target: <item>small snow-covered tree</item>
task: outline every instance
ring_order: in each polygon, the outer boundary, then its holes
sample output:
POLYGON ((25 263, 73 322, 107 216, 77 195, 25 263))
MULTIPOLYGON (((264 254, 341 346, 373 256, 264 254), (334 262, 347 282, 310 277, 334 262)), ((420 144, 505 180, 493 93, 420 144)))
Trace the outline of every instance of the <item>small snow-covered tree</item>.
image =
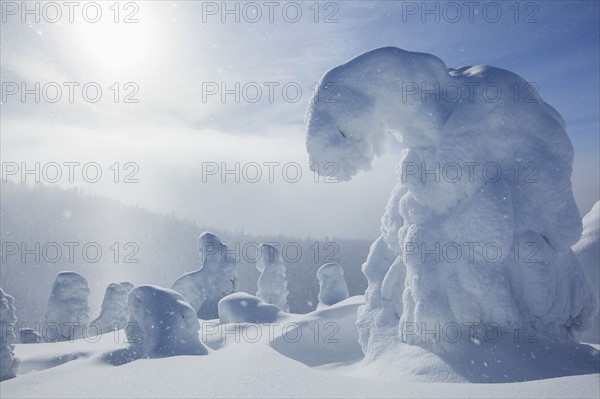
POLYGON ((133 286, 129 283, 111 283, 106 289, 104 298, 101 307, 101 312, 98 318, 93 321, 92 323, 95 327, 100 329, 99 334, 106 333, 106 332, 124 328, 128 318, 127 305, 127 297, 133 286))
POLYGON ((120 285, 126 288, 128 293, 134 288, 134 285, 130 282, 126 281, 118 283, 120 284, 120 285))
POLYGON ((19 342, 23 344, 40 343, 41 341, 41 336, 35 329, 31 328, 23 328, 19 330, 19 342))
POLYGON ((258 287, 257 296, 266 302, 277 306, 285 312, 289 312, 289 307, 287 303, 287 297, 289 293, 287 288, 286 269, 283 259, 279 251, 274 246, 264 243, 257 248, 257 258, 256 267, 261 274, 258 281, 258 287))
POLYGON ((401 297, 404 275, 402 265, 393 266, 400 261, 385 242, 381 236, 372 245, 367 260, 361 267, 369 283, 365 293, 365 304, 359 307, 357 314, 357 324, 359 335, 359 342, 365 354, 369 353, 368 349, 374 346, 373 341, 381 338, 382 335, 393 339, 397 334, 397 328, 402 312, 402 304, 401 297), (387 329, 388 334, 376 333, 387 329), (398 273, 389 273, 391 269, 396 269, 398 273))
POLYGON ((0 381, 16 377, 16 371, 20 362, 14 355, 14 344, 16 340, 15 327, 17 321, 15 311, 14 301, 13 297, 7 294, 0 288, 0 325, 1 329, 0 336, 0 381))
MULTIPOLYGON (((573 250, 581 265, 590 279, 593 287, 595 287, 597 294, 600 286, 600 201, 598 201, 583 219, 583 232, 579 241, 573 246, 573 250)), ((583 342, 600 344, 600 314, 596 314, 593 324, 591 329, 582 333, 580 337, 583 342)))
POLYGON ((217 236, 209 232, 205 232, 199 236, 199 250, 202 260, 202 265, 199 270, 185 274, 176 280, 171 288, 181 294, 196 311, 199 318, 206 319, 218 318, 218 302, 225 296, 234 292, 236 288, 237 272, 235 258, 226 244, 222 243, 217 236))
POLYGON ((319 303, 318 307, 333 305, 349 297, 349 291, 344 276, 343 268, 336 263, 327 263, 320 267, 317 273, 317 277, 319 281, 320 291, 318 295, 319 303))
POLYGON ((48 305, 45 317, 47 335, 44 338, 50 341, 62 341, 80 338, 82 335, 82 330, 85 324, 89 323, 89 312, 88 299, 90 292, 87 281, 84 277, 75 272, 62 272, 57 275, 48 301, 48 305))
POLYGON ((138 356, 148 358, 157 358, 182 355, 205 355, 209 353, 206 348, 201 342, 199 336, 200 325, 195 311, 178 292, 171 290, 149 285, 135 287, 129 294, 127 303, 131 328, 126 329, 126 334, 129 342, 138 356))
POLYGON ((218 304, 219 312, 219 318, 221 323, 274 323, 280 317, 284 316, 281 309, 277 306, 266 303, 260 298, 244 292, 236 292, 221 299, 218 304))

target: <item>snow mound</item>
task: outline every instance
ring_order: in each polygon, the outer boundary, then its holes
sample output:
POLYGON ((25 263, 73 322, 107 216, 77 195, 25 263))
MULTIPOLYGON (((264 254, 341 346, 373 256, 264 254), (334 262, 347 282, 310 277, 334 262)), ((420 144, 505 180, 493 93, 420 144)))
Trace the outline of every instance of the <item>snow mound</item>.
POLYGON ((127 338, 138 355, 147 358, 158 358, 182 355, 205 355, 209 353, 200 341, 199 334, 200 325, 194 310, 179 293, 171 290, 149 285, 135 287, 129 294, 127 302, 129 313, 129 322, 136 328, 126 329, 127 338))
POLYGON ((120 284, 112 283, 106 289, 104 298, 101 307, 100 316, 91 323, 99 330, 98 333, 104 333, 115 330, 123 329, 128 320, 127 299, 129 292, 133 289, 133 285, 129 283, 120 284))
POLYGON ((199 236, 199 250, 202 260, 202 265, 199 270, 185 274, 176 280, 171 288, 180 293, 195 310, 200 319, 214 319, 218 317, 218 303, 220 299, 234 292, 237 278, 236 262, 232 252, 217 236, 209 232, 205 232, 199 236))
POLYGON ((20 361, 14 354, 14 343, 16 342, 15 327, 17 320, 15 312, 14 298, 6 293, 0 287, 0 325, 2 329, 0 332, 0 381, 15 377, 20 361))
MULTIPOLYGON (((581 265, 590 279, 597 292, 600 286, 600 201, 598 201, 583 219, 583 232, 580 240, 573 246, 573 250, 581 265)), ((593 326, 589 331, 582 332, 581 339, 584 342, 600 344, 600 315, 596 314, 593 326)))
POLYGON ((286 269, 283 259, 278 249, 271 245, 263 243, 257 249, 257 259, 256 267, 261 274, 258 281, 258 287, 257 296, 266 302, 277 306, 285 312, 289 312, 289 307, 287 303, 287 297, 289 293, 287 288, 286 269))
POLYGON ((283 315, 283 311, 278 307, 274 305, 266 303, 261 299, 255 296, 242 292, 238 292, 227 296, 220 300, 218 304, 218 314, 221 323, 270 323, 274 322, 283 315))
POLYGON ((356 325, 356 316, 357 308, 364 303, 364 296, 354 296, 334 304, 285 322, 281 322, 274 330, 277 334, 274 338, 271 346, 280 353, 312 367, 336 364, 345 364, 361 360, 363 356, 358 340, 358 331, 356 325))
POLYGON ((77 272, 66 272, 60 272, 55 279, 49 299, 45 319, 47 333, 44 334, 44 338, 50 341, 60 341, 77 339, 82 337, 82 331, 84 327, 89 321, 89 312, 88 299, 90 292, 87 280, 77 272))
MULTIPOLYGON (((572 192, 571 182, 573 149, 560 114, 545 102, 525 80, 510 71, 483 65, 450 69, 436 56, 388 47, 367 52, 326 73, 319 84, 306 114, 307 146, 312 167, 322 174, 320 166, 332 161, 339 167, 337 178, 347 181, 361 171, 369 170, 372 159, 382 154, 388 145, 390 131, 403 145, 397 186, 392 192, 381 226, 382 235, 364 268, 369 284, 364 308, 360 310, 361 343, 372 358, 389 346, 389 336, 399 336, 403 328, 433 329, 437 326, 477 324, 473 338, 480 339, 485 323, 496 322, 505 333, 533 322, 547 342, 577 342, 579 332, 589 329, 598 310, 596 295, 571 248, 580 237, 582 227, 572 192), (318 101, 331 93, 332 84, 337 92, 334 101, 318 101)), ((450 350, 458 345, 435 341, 434 333, 424 338, 405 336, 404 343, 422 345, 437 351, 450 350)))
POLYGON ((343 268, 336 263, 327 263, 320 267, 316 274, 319 281, 320 289, 318 296, 319 303, 318 307, 329 306, 337 303, 348 298, 349 292, 344 276, 343 268))

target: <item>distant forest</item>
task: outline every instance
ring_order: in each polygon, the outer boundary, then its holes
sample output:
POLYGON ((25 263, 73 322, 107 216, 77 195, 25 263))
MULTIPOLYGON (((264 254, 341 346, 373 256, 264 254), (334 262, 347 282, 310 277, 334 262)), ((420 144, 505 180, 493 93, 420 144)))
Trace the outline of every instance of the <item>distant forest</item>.
POLYGON ((128 206, 110 198, 87 194, 78 189, 66 189, 45 185, 28 185, 8 182, 1 184, 1 249, 0 286, 15 298, 18 321, 32 327, 35 322, 43 322, 47 302, 55 276, 60 271, 76 271, 88 279, 90 291, 90 318, 97 318, 106 286, 113 282, 129 281, 136 285, 152 284, 169 288, 181 274, 199 269, 201 262, 198 245, 198 236, 205 231, 211 231, 227 244, 239 260, 237 289, 255 295, 259 274, 254 265, 257 245, 264 242, 276 243, 282 253, 287 270, 290 312, 305 313, 315 309, 319 287, 315 272, 323 263, 336 262, 343 267, 350 295, 364 294, 367 282, 361 271, 361 265, 366 259, 370 244, 367 240, 338 239, 334 237, 315 238, 246 234, 242 231, 232 232, 199 225, 193 221, 155 212, 136 206, 128 206))

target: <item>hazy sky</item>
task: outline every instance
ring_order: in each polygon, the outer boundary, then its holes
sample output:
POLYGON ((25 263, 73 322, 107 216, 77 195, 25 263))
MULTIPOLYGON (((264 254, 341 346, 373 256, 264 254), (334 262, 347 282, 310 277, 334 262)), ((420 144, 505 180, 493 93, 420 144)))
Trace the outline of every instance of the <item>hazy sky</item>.
POLYGON ((327 183, 310 173, 304 141, 303 116, 314 85, 327 70, 361 53, 377 47, 392 46, 436 55, 450 67, 487 64, 512 70, 538 86, 541 96, 562 114, 575 149, 574 193, 582 215, 599 199, 599 10, 597 1, 474 2, 471 9, 462 2, 429 2, 425 11, 422 2, 389 1, 287 2, 226 3, 231 13, 224 13, 222 2, 185 2, 149 1, 121 2, 117 14, 112 1, 80 4, 72 10, 73 23, 69 21, 69 9, 62 3, 39 3, 40 23, 33 14, 22 14, 21 2, 2 1, 1 50, 2 109, 1 120, 1 162, 60 164, 63 175, 58 184, 77 187, 139 205, 193 219, 201 224, 227 229, 243 227, 247 232, 375 238, 383 209, 396 179, 394 169, 398 162, 400 145, 395 145, 366 172, 347 183, 327 183), (99 166, 103 177, 95 184, 82 178, 83 164, 95 166, 86 170, 86 179, 99 166), (35 83, 39 82, 39 104, 30 92, 22 102, 22 88, 35 91, 35 83), (78 162, 72 184, 68 179, 66 162, 78 162), (223 169, 234 170, 239 162, 239 183, 234 172, 222 176, 223 169), (99 8, 102 13, 98 22, 92 23, 99 8))

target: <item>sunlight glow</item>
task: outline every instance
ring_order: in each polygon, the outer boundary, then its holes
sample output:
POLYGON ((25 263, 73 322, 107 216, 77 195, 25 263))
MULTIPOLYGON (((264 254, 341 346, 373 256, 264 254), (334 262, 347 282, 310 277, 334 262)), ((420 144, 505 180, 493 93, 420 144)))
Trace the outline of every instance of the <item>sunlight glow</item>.
POLYGON ((122 72, 142 68, 145 63, 149 61, 155 43, 157 39, 155 26, 152 20, 147 14, 142 18, 138 18, 138 22, 128 23, 116 23, 111 19, 104 19, 94 24, 85 23, 78 26, 76 39, 77 45, 89 56, 88 60, 97 68, 105 71, 122 72))

